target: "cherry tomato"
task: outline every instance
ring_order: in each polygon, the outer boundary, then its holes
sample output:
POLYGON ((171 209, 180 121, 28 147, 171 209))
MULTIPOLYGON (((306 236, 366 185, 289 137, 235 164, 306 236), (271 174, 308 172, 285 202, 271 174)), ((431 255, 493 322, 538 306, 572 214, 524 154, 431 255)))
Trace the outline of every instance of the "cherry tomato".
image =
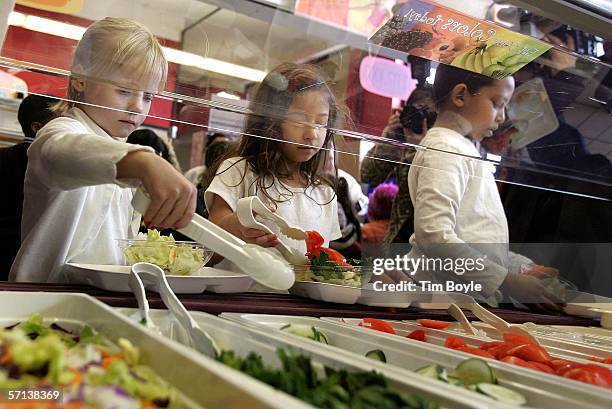
POLYGON ((367 328, 370 328, 375 330, 392 334, 396 335, 396 333, 392 326, 382 320, 371 318, 363 318, 361 323, 357 325, 367 328))
POLYGON ((570 363, 570 362, 565 360, 559 359, 554 359, 547 363, 549 365, 556 371, 560 368, 570 363))
POLYGON ((466 343, 460 339, 452 336, 447 336, 444 346, 453 349, 457 349, 467 347, 466 343))
POLYGON ((437 329, 442 330, 447 328, 450 324, 449 322, 427 319, 418 319, 417 322, 422 326, 428 328, 437 329))
POLYGON ((502 343, 501 345, 488 349, 487 351, 494 355, 497 359, 501 359, 508 355, 507 352, 515 347, 513 344, 507 343, 502 343))
POLYGON ((307 231, 306 246, 307 244, 307 252, 310 254, 314 253, 317 250, 323 245, 324 241, 323 237, 316 231, 307 231))
POLYGON ((414 330, 409 334, 405 337, 412 339, 420 341, 426 342, 426 335, 424 330, 414 330))
POLYGON ((539 371, 540 369, 531 363, 520 358, 513 356, 507 356, 503 358, 500 361, 514 365, 520 366, 522 367, 539 371))
POLYGON ((573 368, 564 373, 563 377, 594 385, 603 387, 608 388, 612 387, 612 386, 604 376, 598 372, 590 371, 583 367, 576 367, 578 368, 573 368))

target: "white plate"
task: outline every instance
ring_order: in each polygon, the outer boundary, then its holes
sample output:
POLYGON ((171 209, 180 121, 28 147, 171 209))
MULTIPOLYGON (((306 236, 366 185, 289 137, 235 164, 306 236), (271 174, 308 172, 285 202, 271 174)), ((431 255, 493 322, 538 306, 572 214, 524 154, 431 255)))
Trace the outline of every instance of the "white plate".
MULTIPOLYGON (((166 275, 167 281, 174 292, 178 294, 197 294, 207 291, 217 293, 236 293, 248 291, 253 281, 249 276, 230 272, 209 267, 203 267, 195 275, 187 276, 180 276, 166 275)), ((130 266, 67 263, 64 269, 67 282, 75 284, 85 284, 111 291, 126 292, 131 292, 128 283, 130 266)))
POLYGON ((289 289, 290 294, 321 301, 345 304, 355 304, 361 295, 361 289, 356 287, 352 287, 326 283, 299 281, 296 281, 294 285, 289 289))

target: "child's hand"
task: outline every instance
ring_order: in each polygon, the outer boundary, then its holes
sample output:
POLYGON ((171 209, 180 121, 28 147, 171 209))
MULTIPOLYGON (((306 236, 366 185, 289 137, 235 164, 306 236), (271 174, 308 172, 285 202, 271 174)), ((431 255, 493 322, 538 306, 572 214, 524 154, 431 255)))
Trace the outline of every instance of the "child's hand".
POLYGON ((153 153, 142 151, 134 151, 127 154, 122 160, 117 163, 117 178, 137 178, 141 180, 144 187, 152 200, 143 218, 145 223, 148 227, 164 229, 169 228, 181 228, 187 225, 195 213, 197 189, 167 161, 153 153))
POLYGON ((520 302, 526 305, 530 308, 537 311, 548 313, 557 313, 561 312, 564 301, 554 294, 535 277, 530 275, 509 273, 502 285, 503 289, 507 294, 512 296, 520 302))
POLYGON ((238 218, 229 205, 218 195, 214 195, 210 208, 209 216, 209 220, 248 243, 256 244, 265 247, 273 247, 279 244, 277 236, 258 229, 249 228, 245 227, 240 223, 238 218))

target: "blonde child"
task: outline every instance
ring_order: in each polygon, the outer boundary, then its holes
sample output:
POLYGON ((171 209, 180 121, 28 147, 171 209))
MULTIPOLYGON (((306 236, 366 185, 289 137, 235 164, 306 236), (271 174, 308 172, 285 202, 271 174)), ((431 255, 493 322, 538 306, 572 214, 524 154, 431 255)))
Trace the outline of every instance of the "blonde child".
POLYGON ((140 216, 134 217, 131 205, 132 188, 141 182, 153 200, 143 219, 149 226, 163 228, 182 227, 193 217, 196 189, 177 171, 150 148, 126 143, 125 138, 142 123, 149 110, 154 94, 163 89, 166 79, 167 63, 159 43, 147 28, 131 20, 119 18, 105 18, 89 27, 77 46, 74 54, 69 82, 68 100, 55 107, 63 114, 42 128, 28 152, 29 162, 25 180, 22 228, 22 245, 10 272, 9 279, 19 281, 59 282, 63 280, 62 270, 65 263, 122 264, 122 256, 114 239, 129 237, 137 232, 140 216))
POLYGON ((315 230, 321 233, 325 241, 324 246, 341 235, 337 214, 337 202, 332 184, 322 176, 323 163, 333 135, 326 127, 334 123, 337 113, 334 95, 317 69, 311 66, 286 63, 270 72, 256 90, 250 107, 253 113, 247 116, 245 134, 236 153, 208 171, 208 176, 213 179, 205 193, 205 203, 210 215, 210 220, 248 242, 270 247, 277 245, 279 240, 306 253, 304 241, 294 241, 278 233, 273 224, 268 225, 277 234, 267 234, 260 230, 243 228, 235 213, 237 201, 243 197, 256 195, 260 198, 291 224, 307 230, 315 230))
POLYGON ((507 222, 493 175, 494 167, 478 159, 480 155, 475 144, 487 137, 504 121, 504 111, 514 91, 514 78, 497 80, 441 64, 437 70, 434 85, 434 95, 438 109, 438 118, 420 143, 430 149, 417 152, 410 168, 408 182, 411 199, 415 209, 415 231, 410 240, 413 247, 410 255, 414 258, 443 259, 477 259, 485 253, 484 269, 475 268, 461 276, 449 273, 456 280, 470 281, 482 285, 481 298, 487 298, 495 294, 498 289, 520 301, 530 303, 538 309, 558 310, 556 303, 561 301, 543 286, 536 277, 556 274, 556 270, 535 265, 525 257, 509 252, 508 247, 509 239, 507 222))

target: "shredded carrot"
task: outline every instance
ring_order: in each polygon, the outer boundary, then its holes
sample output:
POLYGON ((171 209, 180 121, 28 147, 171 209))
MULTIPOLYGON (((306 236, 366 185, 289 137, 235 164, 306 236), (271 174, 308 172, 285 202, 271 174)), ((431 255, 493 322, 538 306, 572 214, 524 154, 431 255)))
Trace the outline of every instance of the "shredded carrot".
POLYGON ((123 354, 121 353, 118 354, 110 356, 112 355, 110 355, 102 359, 102 364, 101 364, 103 368, 107 368, 113 361, 119 360, 123 360, 125 359, 123 354))
POLYGON ((1 356, 0 357, 0 365, 9 364, 12 360, 12 351, 9 345, 8 347, 8 344, 3 355, 1 356))

